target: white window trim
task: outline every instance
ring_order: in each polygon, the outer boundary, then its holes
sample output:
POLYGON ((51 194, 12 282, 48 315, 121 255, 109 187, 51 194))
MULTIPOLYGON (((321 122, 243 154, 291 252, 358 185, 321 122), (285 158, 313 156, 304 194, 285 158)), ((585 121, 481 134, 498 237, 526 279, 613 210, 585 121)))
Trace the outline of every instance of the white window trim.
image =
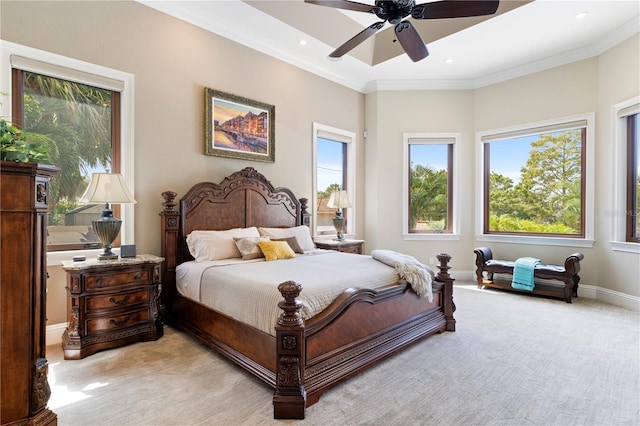
POLYGON ((612 129, 612 137, 614 148, 613 164, 614 176, 614 187, 611 193, 611 202, 609 205, 613 206, 613 211, 608 211, 604 213, 611 217, 611 240, 609 243, 613 251, 618 251, 634 253, 640 253, 640 243, 626 242, 627 178, 627 116, 639 112, 634 110, 627 111, 627 115, 619 117, 621 111, 640 104, 640 96, 639 96, 612 106, 612 112, 611 119, 613 124, 612 129))
POLYGON ((594 224, 595 164, 594 160, 595 144, 595 113, 587 113, 573 116, 484 131, 476 132, 476 229, 475 238, 479 241, 556 246, 583 247, 593 247, 594 241, 594 224), (484 139, 488 139, 493 135, 517 132, 523 132, 529 129, 560 125, 578 121, 586 121, 586 142, 585 153, 586 157, 585 184, 585 210, 584 214, 585 226, 585 238, 552 237, 524 235, 503 235, 485 234, 483 229, 484 217, 484 139))
POLYGON ((460 188, 458 151, 459 141, 460 143, 461 133, 403 133, 403 192, 402 196, 403 204, 403 240, 460 240, 460 217, 459 206, 460 188), (409 145, 418 143, 425 144, 453 144, 453 173, 451 177, 453 179, 452 186, 453 191, 452 198, 452 232, 439 234, 437 233, 409 233, 409 177, 410 173, 409 168, 409 145))
MULTIPOLYGON (((1 101, 0 112, 1 117, 11 117, 11 69, 14 62, 28 63, 29 71, 47 73, 55 72, 55 77, 63 78, 84 84, 88 84, 113 90, 121 89, 121 133, 120 137, 121 149, 121 173, 133 195, 135 187, 134 182, 134 76, 131 74, 25 46, 6 41, 0 39, 0 91, 4 94, 1 101)), ((121 238, 122 244, 133 244, 134 238, 134 206, 130 204, 125 204, 121 206, 123 224, 121 232, 121 238)), ((47 253, 48 265, 58 265, 63 260, 69 260, 72 256, 83 255, 89 257, 96 257, 102 249, 52 252, 47 253)))
MULTIPOLYGON (((345 234, 345 238, 351 239, 356 237, 356 218, 357 204, 356 181, 356 133, 322 124, 314 122, 312 124, 313 139, 312 166, 312 192, 313 196, 311 200, 311 228, 315 238, 315 232, 317 219, 317 142, 319 133, 327 133, 336 135, 337 140, 347 140, 347 187, 345 189, 348 194, 353 207, 346 210, 346 216, 347 228, 345 234)), ((321 239, 328 237, 323 235, 318 237, 321 239)))

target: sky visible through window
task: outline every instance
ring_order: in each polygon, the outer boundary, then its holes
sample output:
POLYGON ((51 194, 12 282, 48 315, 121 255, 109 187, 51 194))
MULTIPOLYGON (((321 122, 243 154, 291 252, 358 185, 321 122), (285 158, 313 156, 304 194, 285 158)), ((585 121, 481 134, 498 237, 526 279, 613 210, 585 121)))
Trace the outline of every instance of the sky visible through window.
POLYGON ((410 159, 412 168, 417 164, 430 167, 433 171, 448 170, 447 160, 448 154, 448 144, 422 144, 412 143, 410 146, 410 159))
POLYGON ((502 175, 512 179, 514 185, 518 183, 520 179, 521 170, 525 165, 531 149, 531 142, 537 140, 539 136, 527 136, 522 137, 491 142, 490 159, 491 171, 502 175))
POLYGON ((317 138, 317 186, 316 190, 320 192, 326 190, 331 184, 336 183, 342 185, 343 169, 343 143, 321 138, 317 138))
MULTIPOLYGON (((498 173, 513 180, 514 185, 519 182, 522 167, 524 167, 529 156, 531 142, 537 140, 538 136, 524 136, 516 138, 491 142, 491 171, 498 173)), ((317 190, 324 191, 332 183, 338 182, 342 175, 342 150, 341 143, 325 139, 318 138, 317 153, 318 157, 317 190)), ((428 165, 435 170, 447 170, 446 146, 442 144, 412 144, 411 155, 412 164, 428 165), (440 147, 441 153, 436 147, 440 147)))

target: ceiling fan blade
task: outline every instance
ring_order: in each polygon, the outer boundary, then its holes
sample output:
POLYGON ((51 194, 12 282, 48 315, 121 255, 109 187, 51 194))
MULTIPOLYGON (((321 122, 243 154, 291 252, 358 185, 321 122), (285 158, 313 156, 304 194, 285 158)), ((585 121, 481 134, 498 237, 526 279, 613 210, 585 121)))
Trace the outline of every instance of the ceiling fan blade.
POLYGON ((411 14, 414 19, 431 19, 454 18, 490 15, 495 13, 499 5, 500 1, 470 0, 444 0, 440 1, 416 5, 413 9, 411 14))
POLYGON ((306 3, 348 10, 362 12, 373 13, 375 6, 344 0, 305 0, 306 3))
POLYGON ((333 58, 337 58, 341 57, 348 52, 370 37, 383 27, 385 22, 381 21, 373 24, 356 35, 339 47, 333 52, 328 56, 333 58))
POLYGON ((411 59, 414 62, 420 61, 429 55, 426 45, 413 25, 408 21, 403 21, 395 26, 395 33, 400 43, 407 54, 411 59))

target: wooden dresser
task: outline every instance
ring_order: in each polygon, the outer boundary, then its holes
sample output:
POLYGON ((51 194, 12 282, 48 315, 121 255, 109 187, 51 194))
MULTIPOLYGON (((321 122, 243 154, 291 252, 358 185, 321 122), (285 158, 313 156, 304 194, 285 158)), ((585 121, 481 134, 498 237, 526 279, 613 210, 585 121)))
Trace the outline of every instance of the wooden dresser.
POLYGON ((57 425, 57 415, 46 407, 51 393, 47 379, 48 365, 45 355, 46 297, 47 262, 46 257, 47 213, 50 207, 50 178, 60 171, 57 167, 30 163, 20 163, 0 161, 0 313, 1 319, 0 342, 0 377, 1 387, 0 424, 5 425, 57 425))
POLYGON ((122 346, 133 342, 157 340, 163 335, 163 327, 158 307, 161 288, 160 271, 163 258, 151 255, 140 255, 133 258, 124 258, 113 260, 102 260, 90 259, 81 262, 63 261, 63 267, 67 273, 67 308, 68 326, 63 335, 62 344, 65 359, 81 359, 100 350, 122 346))

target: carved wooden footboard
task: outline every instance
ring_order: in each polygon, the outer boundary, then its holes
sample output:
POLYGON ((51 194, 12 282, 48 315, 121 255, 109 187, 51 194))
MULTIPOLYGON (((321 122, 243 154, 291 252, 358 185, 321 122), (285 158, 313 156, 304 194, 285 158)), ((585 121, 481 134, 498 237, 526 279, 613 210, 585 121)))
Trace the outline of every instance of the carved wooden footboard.
POLYGON ((176 209, 175 192, 164 191, 164 209, 161 214, 162 240, 162 255, 165 259, 161 312, 166 322, 189 333, 274 388, 274 418, 304 419, 306 408, 318 401, 323 392, 396 352, 431 334, 455 330, 453 294, 453 278, 448 274, 450 255, 439 254, 439 271, 433 283, 433 301, 416 295, 405 280, 376 290, 364 288, 347 290, 323 311, 308 321, 302 319, 296 298, 304 289, 304 283, 285 282, 279 285, 283 298, 279 305, 283 312, 275 328, 275 337, 180 295, 176 289, 175 267, 191 258, 184 239, 192 230, 219 230, 237 227, 291 227, 310 223, 305 199, 297 200, 287 188, 276 188, 253 168, 248 167, 225 178, 220 184, 202 183, 195 185, 180 201, 180 210, 176 209))
POLYGON ((278 305, 283 311, 276 327, 277 361, 277 371, 274 398, 274 418, 304 418, 305 407, 316 403, 324 391, 356 374, 422 338, 438 332, 455 331, 454 306, 452 298, 453 279, 448 274, 450 255, 441 254, 438 274, 433 284, 434 299, 430 303, 426 298, 417 296, 408 284, 390 286, 381 290, 359 290, 345 293, 322 313, 305 323, 300 313, 301 305, 295 301, 302 290, 301 285, 292 281, 280 284, 279 288, 285 300, 278 305))

